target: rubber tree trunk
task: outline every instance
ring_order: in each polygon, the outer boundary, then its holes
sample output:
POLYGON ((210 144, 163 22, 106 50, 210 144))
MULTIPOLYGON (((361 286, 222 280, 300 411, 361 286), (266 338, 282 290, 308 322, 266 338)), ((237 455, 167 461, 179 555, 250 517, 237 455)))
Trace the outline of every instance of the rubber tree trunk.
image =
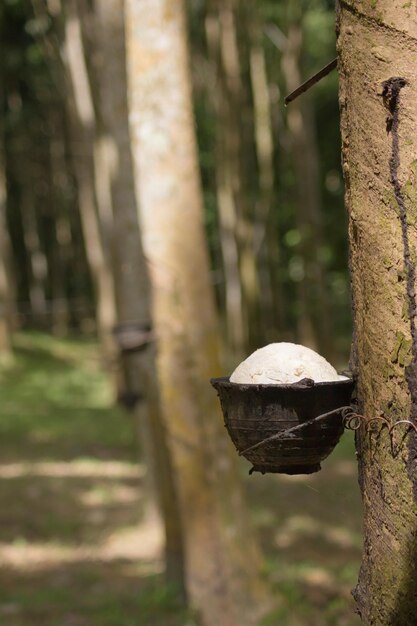
MULTIPOLYGON (((97 0, 96 5, 96 32, 100 64, 96 67, 100 94, 99 103, 104 130, 107 134, 107 164, 110 207, 112 211, 113 233, 112 242, 118 323, 149 326, 151 322, 149 277, 140 237, 128 122, 124 16, 122 0, 97 0)), ((158 499, 165 528, 167 577, 170 584, 177 587, 185 595, 185 576, 183 558, 183 539, 176 492, 172 471, 172 465, 161 420, 155 368, 153 345, 135 353, 125 353, 123 357, 129 391, 138 395, 135 412, 142 441, 146 439, 146 459, 153 489, 152 497, 158 499)))
POLYGON ((222 256, 224 279, 226 334, 229 350, 236 355, 241 355, 245 352, 244 348, 247 341, 247 334, 243 314, 243 300, 239 266, 239 251, 237 239, 237 224, 238 220, 234 186, 233 159, 230 148, 231 140, 233 136, 233 128, 230 124, 230 114, 220 50, 220 27, 217 10, 212 10, 207 13, 205 24, 212 80, 208 88, 208 92, 215 114, 216 127, 215 158, 216 190, 219 221, 219 233, 222 256))
POLYGON ((29 293, 31 312, 33 320, 38 327, 42 328, 46 326, 47 320, 46 283, 48 272, 48 268, 46 256, 42 248, 38 228, 38 218, 36 208, 36 199, 32 189, 31 178, 31 166, 28 162, 24 168, 28 178, 21 180, 21 207, 22 223, 24 235, 24 241, 28 259, 29 293))
POLYGON ((0 358, 8 354, 11 348, 11 292, 8 268, 8 264, 9 242, 6 221, 6 183, 3 156, 0 144, 0 358))
POLYGON ((63 336, 68 333, 70 312, 70 304, 68 300, 68 278, 70 270, 70 263, 73 247, 71 227, 68 205, 65 199, 65 193, 70 184, 68 177, 63 119, 61 114, 50 114, 50 131, 53 138, 50 142, 50 195, 54 208, 55 219, 54 236, 51 255, 52 259, 50 265, 52 300, 52 331, 59 336, 63 336))
POLYGON ((261 602, 258 576, 258 555, 247 526, 247 517, 230 444, 225 437, 216 398, 207 380, 219 369, 217 325, 203 225, 203 210, 194 129, 184 5, 180 0, 128 0, 126 16, 130 98, 130 119, 139 192, 145 254, 148 259, 152 286, 154 323, 157 335, 158 359, 157 364, 165 423, 174 461, 175 478, 178 488, 185 542, 188 593, 205 626, 241 626, 255 623, 253 612, 260 609, 261 602))
MULTIPOLYGON (((320 351, 332 361, 331 315, 323 265, 320 259, 320 250, 322 246, 322 228, 319 157, 314 122, 314 116, 309 93, 294 101, 288 106, 287 121, 290 137, 290 143, 297 188, 296 213, 296 222, 300 237, 300 243, 297 250, 300 260, 300 269, 297 283, 299 312, 298 321, 298 333, 300 342, 320 351)), ((299 0, 295 0, 289 5, 287 43, 282 58, 282 70, 288 94, 300 85, 303 79, 301 69, 301 59, 303 48, 302 11, 299 0)))
MULTIPOLYGON (((341 122, 347 210, 349 214, 350 255, 355 329, 355 337, 352 361, 357 376, 360 411, 367 419, 383 416, 391 424, 407 419, 417 426, 417 357, 415 271, 417 252, 417 198, 416 187, 417 165, 417 25, 414 5, 398 0, 378 0, 372 3, 345 0, 340 4, 338 45, 339 55, 341 122)), ((357 434, 360 485, 363 497, 365 538, 359 581, 354 594, 364 624, 409 626, 417 621, 417 433, 407 424, 398 425, 392 434, 392 441, 382 421, 365 424, 357 434)))
MULTIPOLYGON (((7 195, 4 124, 4 100, 5 96, 4 89, 3 63, 1 61, 0 66, 0 105, 1 109, 0 116, 0 356, 9 354, 11 346, 11 288, 8 267, 10 256, 9 238, 6 221, 7 195)), ((4 7, 0 5, 0 35, 3 34, 4 22, 4 7)))
POLYGON ((112 334, 116 318, 115 292, 109 258, 103 245, 103 235, 99 223, 97 198, 95 188, 95 172, 94 151, 96 136, 96 121, 93 97, 86 64, 79 13, 76 0, 71 0, 65 4, 64 47, 64 62, 67 70, 69 91, 67 103, 73 144, 74 169, 77 183, 79 206, 86 252, 96 292, 98 331, 107 367, 113 371, 115 360, 115 347, 112 334))
MULTIPOLYGON (((254 220, 249 194, 250 189, 245 162, 245 151, 247 147, 244 138, 245 127, 242 123, 242 112, 246 107, 241 59, 239 45, 238 16, 239 0, 212 1, 219 27, 218 36, 218 63, 217 67, 220 105, 217 133, 219 145, 224 161, 216 164, 223 172, 218 171, 218 179, 224 194, 219 207, 224 229, 232 227, 238 250, 239 267, 245 342, 247 351, 258 347, 261 333, 260 324, 260 289, 256 258, 254 220)), ((226 250, 227 240, 223 239, 223 255, 229 255, 230 251, 226 250)))
POLYGON ((255 238, 258 261, 258 272, 262 294, 262 318, 265 328, 264 332, 267 339, 275 340, 284 330, 284 300, 280 270, 280 253, 278 239, 277 209, 275 191, 274 150, 274 139, 269 82, 263 40, 262 24, 257 6, 252 6, 247 19, 250 50, 250 76, 252 88, 255 140, 258 169, 259 193, 255 215, 255 238))
POLYGON ((59 4, 53 6, 40 0, 31 0, 32 9, 36 18, 53 23, 54 27, 38 39, 48 65, 49 77, 53 81, 55 89, 63 106, 59 109, 53 107, 48 111, 49 161, 47 167, 49 179, 50 201, 54 206, 55 224, 52 247, 48 261, 48 269, 50 277, 52 331, 60 336, 66 334, 70 323, 75 321, 79 324, 84 312, 74 298, 69 298, 69 285, 71 272, 76 275, 85 273, 85 252, 77 232, 78 214, 71 213, 72 205, 71 201, 75 164, 80 153, 85 158, 85 152, 77 143, 74 136, 70 139, 69 118, 75 118, 75 104, 70 97, 68 102, 68 66, 66 60, 64 25, 57 18, 63 7, 59 4))

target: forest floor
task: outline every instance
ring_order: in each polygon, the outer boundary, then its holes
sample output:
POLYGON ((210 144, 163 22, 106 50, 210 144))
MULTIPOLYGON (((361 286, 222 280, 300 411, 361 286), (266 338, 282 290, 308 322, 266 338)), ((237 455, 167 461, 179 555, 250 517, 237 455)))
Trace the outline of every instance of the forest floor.
MULTIPOLYGON (((193 622, 178 606, 173 591, 164 586, 161 538, 158 526, 144 520, 143 482, 145 469, 138 460, 134 419, 114 406, 109 382, 101 368, 96 344, 86 341, 55 339, 45 335, 24 333, 16 336, 13 361, 0 367, 0 626, 192 626, 193 622)), ((277 607, 262 626, 356 626, 360 621, 354 614, 350 591, 355 583, 361 552, 361 511, 352 436, 345 435, 332 457, 324 463, 322 472, 309 477, 247 476, 248 465, 242 464, 253 520, 266 554, 265 571, 274 592, 277 607)))

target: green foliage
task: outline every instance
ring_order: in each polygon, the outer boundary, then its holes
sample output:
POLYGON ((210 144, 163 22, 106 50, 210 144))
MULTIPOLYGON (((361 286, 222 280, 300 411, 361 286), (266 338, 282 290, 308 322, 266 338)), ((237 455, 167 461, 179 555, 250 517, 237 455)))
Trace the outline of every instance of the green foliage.
POLYGON ((13 590, 3 587, 0 591, 0 612, 2 606, 7 608, 13 616, 7 623, 11 626, 25 626, 30 625, 55 626, 59 623, 77 623, 90 626, 195 626, 192 617, 179 607, 174 592, 165 586, 161 576, 153 576, 136 590, 133 584, 135 572, 123 573, 123 568, 120 564, 113 567, 111 572, 107 566, 98 567, 91 565, 82 570, 70 566, 67 570, 66 578, 71 580, 71 584, 54 584, 42 577, 30 585, 18 581, 19 587, 13 590), (117 581, 117 589, 112 588, 112 578, 117 581), (119 584, 124 580, 124 585, 119 584))
POLYGON ((2 406, 2 419, 0 423, 0 437, 10 452, 26 445, 36 454, 44 439, 51 455, 54 449, 51 443, 56 444, 60 455, 64 449, 76 451, 81 456, 88 452, 90 446, 94 448, 98 439, 102 446, 116 444, 130 448, 132 437, 131 428, 122 413, 115 410, 111 405, 112 398, 108 382, 103 375, 95 344, 71 340, 58 340, 36 333, 15 336, 15 354, 12 366, 0 372, 0 402, 2 406), (96 419, 90 419, 94 413, 96 419))

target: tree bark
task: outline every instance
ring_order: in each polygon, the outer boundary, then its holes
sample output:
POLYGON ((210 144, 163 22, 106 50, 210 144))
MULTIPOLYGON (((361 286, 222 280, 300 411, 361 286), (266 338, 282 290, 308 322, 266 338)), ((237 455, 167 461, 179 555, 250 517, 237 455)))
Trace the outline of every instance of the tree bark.
POLYGON ((38 228, 38 218, 35 204, 36 200, 32 190, 32 184, 31 167, 27 162, 21 169, 26 173, 27 179, 21 178, 21 190, 20 190, 22 222, 25 246, 28 258, 29 294, 31 314, 36 325, 41 328, 45 327, 46 323, 47 308, 46 297, 46 281, 48 272, 48 268, 46 256, 42 248, 38 228))
MULTIPOLYGON (((123 0, 96 0, 96 28, 98 48, 98 59, 96 68, 100 95, 99 103, 106 140, 106 163, 108 194, 113 226, 112 246, 117 306, 118 323, 150 325, 150 290, 148 272, 140 238, 128 123, 127 88, 123 0)), ((158 499, 165 528, 166 546, 166 568, 168 581, 185 596, 185 576, 183 558, 183 540, 176 492, 172 472, 172 465, 161 420, 154 364, 154 350, 152 345, 141 351, 122 356, 128 379, 128 390, 136 394, 138 398, 135 411, 143 445, 146 449, 145 454, 152 485, 157 490, 148 496, 158 499)))
MULTIPOLYGON (((11 310, 10 306, 11 296, 11 291, 8 266, 10 251, 9 238, 6 221, 7 195, 6 170, 4 125, 5 96, 4 87, 4 70, 3 63, 0 63, 0 174, 0 355, 8 355, 11 347, 11 310)), ((4 7, 0 5, 0 35, 3 35, 4 21, 4 7)))
POLYGON ((219 219, 219 231, 225 286, 225 302, 226 336, 231 353, 241 356, 244 352, 244 347, 247 342, 247 330, 244 323, 243 310, 242 289, 239 268, 239 251, 237 241, 237 210, 234 194, 232 155, 230 153, 230 135, 232 131, 229 108, 225 86, 225 79, 220 56, 220 26, 217 11, 210 11, 206 17, 206 35, 212 74, 212 83, 209 87, 209 95, 213 104, 216 120, 216 132, 215 163, 217 203, 219 219))
POLYGON ((11 347, 11 321, 10 317, 11 311, 10 301, 11 297, 11 293, 8 268, 8 255, 10 251, 6 220, 6 183, 2 147, 0 143, 0 357, 7 355, 10 351, 11 347))
POLYGON ((243 139, 245 127, 242 123, 242 112, 246 107, 238 35, 238 16, 239 0, 215 0, 214 5, 217 10, 217 17, 219 24, 219 84, 222 101, 222 125, 219 129, 222 135, 224 161, 217 166, 224 168, 223 189, 228 195, 223 200, 226 229, 232 225, 231 218, 233 205, 234 234, 238 248, 240 280, 245 329, 246 351, 259 347, 261 334, 260 321, 260 290, 256 259, 254 217, 249 196, 249 189, 247 171, 245 167, 245 152, 247 147, 243 139), (226 207, 226 201, 230 206, 226 207))
MULTIPOLYGON (((300 262, 299 276, 297 281, 299 314, 298 319, 298 333, 300 342, 321 352, 332 361, 331 316, 323 266, 319 256, 322 245, 322 220, 321 211, 319 159, 312 106, 308 94, 289 104, 287 112, 287 122, 290 135, 290 142, 297 187, 296 222, 300 237, 300 242, 297 250, 300 262)), ((288 94, 302 83, 301 60, 303 46, 302 11, 299 1, 294 0, 288 11, 289 21, 286 46, 282 58, 282 69, 288 94)))
MULTIPOLYGON (((409 419, 416 425, 417 388, 416 381, 417 357, 415 275, 417 248, 416 220, 417 212, 416 178, 417 174, 417 142, 415 130, 417 122, 417 30, 414 5, 397 0, 380 0, 370 3, 357 0, 343 0, 339 7, 338 34, 341 122, 347 210, 349 214, 350 257, 355 330, 352 364, 357 375, 360 410, 367 419, 383 415, 391 425, 402 419, 409 419)), ((405 424, 395 428, 392 443, 383 422, 377 421, 363 426, 357 435, 360 485, 363 497, 365 539, 359 581, 354 594, 364 624, 407 626, 416 623, 417 607, 417 433, 405 424)))
POLYGON ((115 347, 112 334, 116 318, 115 292, 109 259, 103 246, 103 240, 98 215, 98 203, 94 186, 95 176, 94 150, 96 138, 96 124, 93 98, 84 53, 80 19, 76 0, 72 0, 65 5, 66 11, 64 33, 64 61, 68 74, 68 83, 70 90, 67 103, 73 143, 74 170, 76 175, 80 212, 86 252, 95 287, 97 303, 97 319, 98 331, 107 367, 113 371, 115 356, 115 347))
POLYGON ((52 307, 52 332, 59 336, 64 336, 68 333, 70 314, 70 304, 68 300, 68 280, 73 244, 68 205, 65 201, 65 193, 69 187, 66 154, 66 148, 63 118, 64 113, 57 113, 51 110, 49 117, 51 139, 49 148, 50 152, 50 194, 55 217, 54 234, 50 264, 52 307))
POLYGON ((197 151, 194 130, 184 5, 180 0, 128 0, 126 15, 130 100, 130 119, 139 192, 145 254, 149 260, 152 287, 154 324, 158 340, 158 369, 165 423, 173 456, 185 537, 187 584, 189 595, 205 626, 241 626, 254 623, 253 609, 260 609, 259 580, 257 576, 258 555, 249 532, 235 465, 219 414, 216 400, 207 381, 219 368, 217 322, 210 282, 208 256, 204 237, 202 196, 197 163, 197 151))
POLYGON ((279 274, 280 270, 280 253, 278 241, 277 212, 275 193, 274 149, 274 138, 268 76, 263 41, 263 33, 258 7, 254 6, 249 10, 248 21, 248 30, 250 49, 250 74, 252 89, 254 120, 255 140, 258 168, 259 194, 255 216, 255 247, 257 251, 258 263, 258 272, 262 295, 262 318, 267 338, 276 339, 277 334, 284 332, 284 299, 282 285, 279 274))

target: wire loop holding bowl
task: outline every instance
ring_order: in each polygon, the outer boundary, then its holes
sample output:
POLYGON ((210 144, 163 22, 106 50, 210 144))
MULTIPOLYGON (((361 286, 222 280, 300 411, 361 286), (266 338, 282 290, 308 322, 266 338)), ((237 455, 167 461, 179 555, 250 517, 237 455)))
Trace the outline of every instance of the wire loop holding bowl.
POLYGON ((402 441, 395 450, 393 432, 400 426, 406 425, 407 429, 403 436, 402 442, 410 429, 412 429, 417 433, 417 425, 408 419, 399 420, 393 423, 383 415, 368 418, 358 413, 354 407, 345 407, 342 411, 342 415, 344 420, 345 428, 354 431, 358 431, 363 424, 369 433, 373 424, 376 422, 382 422, 382 427, 387 427, 391 445, 391 450, 394 457, 397 456, 401 447, 402 441))
POLYGON ((417 434, 417 426, 409 420, 400 420, 392 424, 385 416, 377 416, 368 418, 358 413, 356 407, 352 406, 344 406, 318 416, 289 429, 282 431, 270 436, 238 453, 240 456, 244 455, 257 449, 270 442, 281 439, 288 439, 292 437, 301 430, 318 422, 326 419, 332 415, 341 413, 344 425, 347 430, 358 431, 363 424, 370 431, 372 423, 379 421, 383 423, 383 426, 387 427, 391 442, 392 450, 394 445, 393 438, 393 432, 398 426, 406 424, 413 429, 417 434))

